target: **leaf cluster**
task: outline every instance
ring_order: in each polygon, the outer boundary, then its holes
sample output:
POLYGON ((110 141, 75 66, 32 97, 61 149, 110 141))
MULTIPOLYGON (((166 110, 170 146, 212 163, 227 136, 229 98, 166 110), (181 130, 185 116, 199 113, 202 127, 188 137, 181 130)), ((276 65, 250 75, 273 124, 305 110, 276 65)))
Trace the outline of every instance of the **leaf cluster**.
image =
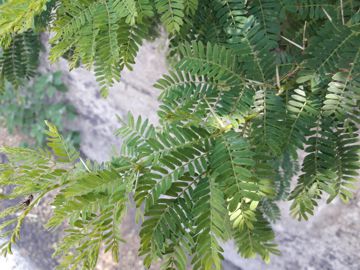
MULTIPOLYGON (((49 125, 49 145, 57 159, 45 158, 43 150, 24 162, 23 149, 5 149, 6 153, 19 161, 4 165, 0 175, 4 185, 11 179, 16 179, 15 195, 36 194, 35 199, 54 187, 59 191, 54 201, 54 216, 48 224, 51 229, 66 221, 70 226, 57 254, 63 256, 60 269, 91 269, 95 267, 100 248, 103 244, 117 256, 121 239, 119 227, 129 193, 133 194, 137 206, 143 215, 140 234, 141 242, 139 254, 144 256, 144 266, 149 267, 154 260, 163 259, 163 269, 187 269, 188 265, 201 270, 221 269, 223 257, 222 242, 234 238, 240 254, 247 259, 258 255, 268 263, 271 254, 279 254, 271 224, 279 215, 278 200, 291 199, 291 214, 298 219, 307 219, 313 215, 320 200, 326 196, 329 202, 338 197, 347 202, 351 199, 359 169, 359 69, 360 27, 359 4, 355 1, 264 0, 254 1, 233 0, 213 1, 123 1, 79 1, 61 1, 55 10, 56 15, 49 27, 54 32, 52 58, 56 59, 65 54, 75 64, 94 65, 96 74, 104 90, 116 80, 122 67, 132 63, 144 35, 135 34, 144 25, 146 29, 160 21, 169 32, 172 69, 154 85, 160 90, 159 126, 155 127, 141 117, 135 118, 130 114, 116 133, 123 138, 122 153, 106 164, 94 165, 79 159, 75 150, 66 145, 54 126, 49 125), (290 183, 299 170, 299 175, 294 189, 290 191, 290 183), (306 155, 302 161, 297 154, 302 150, 306 155), (25 162, 34 164, 29 170, 25 162), (50 176, 57 179, 48 181, 50 176)), ((10 244, 17 239, 20 224, 15 229, 10 244)))
POLYGON ((28 135, 30 139, 33 139, 35 145, 40 146, 44 145, 46 141, 46 137, 44 133, 44 121, 47 120, 55 124, 61 132, 65 135, 67 139, 78 145, 79 141, 79 134, 74 131, 66 131, 63 125, 63 120, 74 120, 76 116, 75 108, 69 104, 59 100, 59 96, 67 91, 67 86, 63 83, 60 72, 54 72, 36 77, 30 85, 16 90, 11 84, 7 84, 6 89, 0 99, 0 119, 5 122, 7 128, 10 134, 17 130, 24 134, 28 135))

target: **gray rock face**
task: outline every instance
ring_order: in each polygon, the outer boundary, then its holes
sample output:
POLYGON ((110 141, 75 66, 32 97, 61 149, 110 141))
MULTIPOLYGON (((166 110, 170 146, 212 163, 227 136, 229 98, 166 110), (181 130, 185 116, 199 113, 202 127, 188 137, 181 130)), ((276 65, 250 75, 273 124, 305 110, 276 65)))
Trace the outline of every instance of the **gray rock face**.
POLYGON ((36 268, 32 263, 31 261, 26 258, 26 257, 21 255, 17 250, 13 250, 14 254, 12 255, 8 255, 5 259, 4 257, 0 257, 0 269, 3 270, 35 270, 36 268))
POLYGON ((51 66, 45 59, 40 69, 41 72, 62 70, 64 83, 68 86, 69 90, 66 96, 67 100, 75 106, 79 115, 77 119, 76 123, 69 123, 68 127, 72 129, 79 130, 81 134, 81 151, 89 158, 101 162, 110 159, 112 151, 118 149, 120 145, 120 139, 114 136, 115 131, 121 126, 117 119, 117 115, 125 119, 129 111, 136 117, 140 115, 150 120, 153 124, 157 123, 157 116, 156 111, 159 104, 157 100, 159 91, 152 86, 167 70, 165 52, 163 48, 167 47, 165 38, 161 38, 152 43, 146 43, 141 48, 133 71, 123 70, 122 75, 121 82, 116 84, 110 89, 110 93, 107 99, 100 97, 99 92, 99 88, 93 73, 82 68, 75 69, 69 73, 67 63, 64 59, 51 66))
POLYGON ((360 194, 358 191, 355 198, 349 205, 345 205, 339 201, 337 201, 329 205, 322 204, 315 215, 307 222, 299 222, 289 216, 289 203, 282 203, 282 219, 274 227, 278 242, 282 255, 280 256, 272 256, 270 265, 267 265, 258 259, 250 260, 241 259, 237 254, 232 243, 225 244, 225 258, 245 270, 335 270, 356 270, 360 269, 360 194))
MULTIPOLYGON (((152 123, 157 123, 156 110, 159 104, 157 100, 158 91, 150 86, 167 71, 164 49, 165 39, 160 39, 153 43, 146 43, 141 49, 133 72, 123 71, 122 81, 111 89, 109 99, 100 98, 97 84, 92 73, 83 69, 77 69, 71 72, 67 71, 66 61, 62 61, 54 66, 48 66, 44 69, 57 70, 62 70, 65 75, 65 83, 71 88, 66 97, 77 108, 79 115, 78 121, 69 125, 81 132, 82 143, 81 149, 84 154, 92 160, 103 161, 110 159, 112 149, 118 149, 121 140, 114 136, 114 132, 121 125, 117 122, 116 115, 125 118, 128 110, 134 114, 149 118, 152 123)), ((337 202, 327 206, 320 206, 316 215, 308 222, 298 222, 289 216, 289 206, 286 202, 282 204, 282 220, 274 226, 282 256, 274 257, 269 265, 264 264, 260 259, 244 260, 240 258, 231 242, 224 244, 225 256, 224 269, 231 270, 235 269, 254 270, 360 270, 360 192, 355 199, 348 205, 337 202)))

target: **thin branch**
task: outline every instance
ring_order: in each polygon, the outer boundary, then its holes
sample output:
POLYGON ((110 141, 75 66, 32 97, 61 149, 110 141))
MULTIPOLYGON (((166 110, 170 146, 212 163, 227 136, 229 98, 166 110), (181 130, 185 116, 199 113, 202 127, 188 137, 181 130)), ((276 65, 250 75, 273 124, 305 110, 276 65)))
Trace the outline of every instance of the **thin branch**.
POLYGON ((332 18, 329 14, 324 8, 323 6, 322 9, 328 19, 334 27, 334 28, 338 30, 338 29, 334 23, 333 24, 333 19, 332 18))
POLYGON ((303 46, 304 50, 306 46, 306 40, 307 42, 306 38, 306 34, 307 22, 306 20, 304 24, 303 35, 303 46))
POLYGON ((279 72, 279 68, 277 64, 276 67, 276 80, 277 86, 280 91, 281 88, 280 79, 279 72))
POLYGON ((343 4, 343 0, 340 0, 341 15, 342 20, 342 24, 345 25, 344 12, 343 4))
POLYGON ((304 46, 303 48, 302 46, 287 38, 281 35, 281 39, 282 38, 288 42, 302 50, 304 50, 304 46))
POLYGON ((86 164, 82 158, 81 157, 79 158, 81 162, 85 168, 88 172, 92 172, 91 171, 86 164))

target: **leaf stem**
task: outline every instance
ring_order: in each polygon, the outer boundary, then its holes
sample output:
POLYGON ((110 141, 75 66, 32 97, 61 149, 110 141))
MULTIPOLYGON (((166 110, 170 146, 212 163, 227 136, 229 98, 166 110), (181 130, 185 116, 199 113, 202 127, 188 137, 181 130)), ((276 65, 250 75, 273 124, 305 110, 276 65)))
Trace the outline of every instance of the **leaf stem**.
POLYGON ((91 171, 86 164, 82 158, 80 156, 79 160, 80 160, 82 164, 88 172, 92 172, 91 171))

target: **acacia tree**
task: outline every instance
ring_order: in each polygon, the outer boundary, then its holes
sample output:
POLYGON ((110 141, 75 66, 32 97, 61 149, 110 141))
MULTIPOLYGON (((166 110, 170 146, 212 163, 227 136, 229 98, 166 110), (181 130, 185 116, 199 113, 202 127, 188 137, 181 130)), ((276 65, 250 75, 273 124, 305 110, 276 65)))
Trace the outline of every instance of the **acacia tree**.
POLYGON ((46 225, 50 230, 66 223, 68 228, 55 253, 60 259, 59 269, 94 269, 102 245, 118 259, 121 238, 120 225, 131 193, 143 218, 140 234, 141 246, 139 252, 148 268, 156 258, 161 258, 163 269, 185 269, 190 263, 194 269, 220 269, 223 256, 221 242, 234 238, 240 254, 247 259, 258 254, 267 262, 271 253, 278 254, 271 225, 279 217, 278 200, 292 200, 291 213, 297 219, 306 219, 313 214, 319 200, 327 195, 327 203, 339 196, 345 203, 351 199, 359 167, 359 143, 358 138, 360 79, 360 2, 348 0, 332 1, 310 0, 82 0, 0 0, 0 41, 3 49, 0 64, 1 82, 8 81, 17 86, 34 73, 39 51, 38 34, 43 31, 51 32, 51 62, 66 56, 72 68, 82 65, 93 70, 105 97, 111 84, 120 79, 120 72, 124 67, 131 68, 141 42, 153 34, 158 25, 164 26, 170 37, 169 55, 172 65, 171 71, 155 84, 160 90, 159 126, 154 127, 140 117, 136 119, 130 114, 117 133, 123 140, 121 155, 113 157, 111 162, 100 164, 82 160, 76 150, 64 141, 54 125, 48 123, 48 149, 1 148, 10 161, 0 167, 0 185, 15 187, 7 194, 2 194, 1 199, 29 198, 22 204, 16 204, 1 212, 3 237, 7 239, 1 249, 5 256, 19 238, 22 222, 37 203, 50 192, 55 192, 53 215, 46 225), (295 189, 290 192, 290 182, 299 161, 297 153, 302 149, 306 152, 295 189))

